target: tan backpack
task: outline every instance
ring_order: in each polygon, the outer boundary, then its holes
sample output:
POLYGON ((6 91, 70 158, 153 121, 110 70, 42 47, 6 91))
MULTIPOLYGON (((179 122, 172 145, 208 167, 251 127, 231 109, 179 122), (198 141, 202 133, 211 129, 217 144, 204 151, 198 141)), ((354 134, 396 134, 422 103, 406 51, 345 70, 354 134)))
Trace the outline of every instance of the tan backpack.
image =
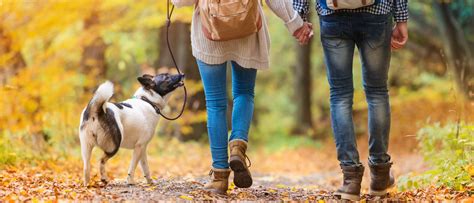
POLYGON ((215 41, 225 41, 242 38, 258 32, 262 26, 262 20, 258 8, 259 0, 199 0, 197 4, 202 24, 202 29, 206 38, 215 41))

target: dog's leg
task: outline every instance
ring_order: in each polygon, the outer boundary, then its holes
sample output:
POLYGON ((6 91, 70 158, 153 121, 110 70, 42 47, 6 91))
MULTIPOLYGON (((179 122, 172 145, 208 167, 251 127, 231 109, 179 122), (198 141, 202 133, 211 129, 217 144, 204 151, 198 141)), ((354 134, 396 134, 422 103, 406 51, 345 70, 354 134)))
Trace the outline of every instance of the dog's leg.
POLYGON ((128 171, 127 183, 130 184, 134 184, 134 173, 139 160, 142 156, 143 152, 143 145, 139 144, 137 144, 134 149, 133 154, 132 160, 128 171))
POLYGON ((140 160, 140 165, 145 178, 148 184, 152 184, 153 182, 152 178, 151 178, 148 164, 147 159, 146 147, 144 147, 142 154, 142 156, 140 160))
POLYGON ((90 179, 90 171, 91 167, 90 162, 91 154, 93 147, 86 139, 87 139, 87 136, 81 136, 80 142, 81 144, 81 149, 83 162, 84 166, 83 170, 84 180, 84 185, 87 186, 88 186, 90 179))
POLYGON ((108 156, 104 151, 104 153, 100 160, 100 169, 101 181, 105 183, 109 182, 108 181, 107 175, 105 170, 105 166, 106 162, 112 157, 108 156))

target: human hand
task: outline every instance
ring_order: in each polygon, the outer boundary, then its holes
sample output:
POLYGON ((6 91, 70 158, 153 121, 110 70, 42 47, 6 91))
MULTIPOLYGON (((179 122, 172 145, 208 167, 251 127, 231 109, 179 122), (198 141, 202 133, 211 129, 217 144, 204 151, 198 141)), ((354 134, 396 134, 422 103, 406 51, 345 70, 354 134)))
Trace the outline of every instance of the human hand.
POLYGON ((397 50, 403 48, 406 44, 408 40, 408 31, 407 22, 398 22, 400 23, 396 23, 396 24, 392 31, 391 44, 391 46, 393 50, 397 50))
POLYGON ((302 27, 297 30, 293 33, 293 36, 297 39, 301 46, 302 45, 306 45, 312 37, 314 33, 313 34, 312 24, 307 22, 305 22, 302 27))

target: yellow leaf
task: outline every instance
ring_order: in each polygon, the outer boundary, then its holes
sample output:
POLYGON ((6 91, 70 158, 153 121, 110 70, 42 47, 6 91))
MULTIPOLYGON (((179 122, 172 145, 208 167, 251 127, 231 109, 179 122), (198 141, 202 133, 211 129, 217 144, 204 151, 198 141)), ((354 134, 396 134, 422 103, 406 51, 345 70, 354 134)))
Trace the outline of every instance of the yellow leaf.
POLYGON ((150 191, 154 191, 156 188, 156 186, 151 186, 153 187, 149 187, 145 190, 150 191))
POLYGON ((181 195, 180 198, 185 200, 189 200, 189 201, 193 200, 193 198, 185 195, 181 195))
POLYGON ((468 165, 467 168, 468 174, 472 177, 474 177, 474 165, 468 165))
POLYGON ((282 184, 277 184, 276 187, 279 188, 286 188, 286 186, 282 184))
POLYGON ((235 189, 235 185, 232 181, 231 184, 229 186, 228 190, 234 190, 235 189))
POLYGON ((74 199, 77 197, 77 193, 73 191, 73 192, 70 193, 70 196, 74 199))

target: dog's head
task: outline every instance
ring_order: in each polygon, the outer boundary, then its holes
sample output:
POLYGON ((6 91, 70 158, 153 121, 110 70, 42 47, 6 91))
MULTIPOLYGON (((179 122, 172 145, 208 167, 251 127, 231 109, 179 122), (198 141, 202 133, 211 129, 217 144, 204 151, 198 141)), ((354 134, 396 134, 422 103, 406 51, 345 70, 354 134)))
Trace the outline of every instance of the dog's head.
POLYGON ((159 74, 155 76, 150 75, 146 74, 142 76, 137 78, 140 83, 143 87, 144 89, 153 91, 161 96, 165 96, 179 87, 183 86, 184 84, 184 74, 177 74, 173 75, 166 73, 162 74, 159 74))

